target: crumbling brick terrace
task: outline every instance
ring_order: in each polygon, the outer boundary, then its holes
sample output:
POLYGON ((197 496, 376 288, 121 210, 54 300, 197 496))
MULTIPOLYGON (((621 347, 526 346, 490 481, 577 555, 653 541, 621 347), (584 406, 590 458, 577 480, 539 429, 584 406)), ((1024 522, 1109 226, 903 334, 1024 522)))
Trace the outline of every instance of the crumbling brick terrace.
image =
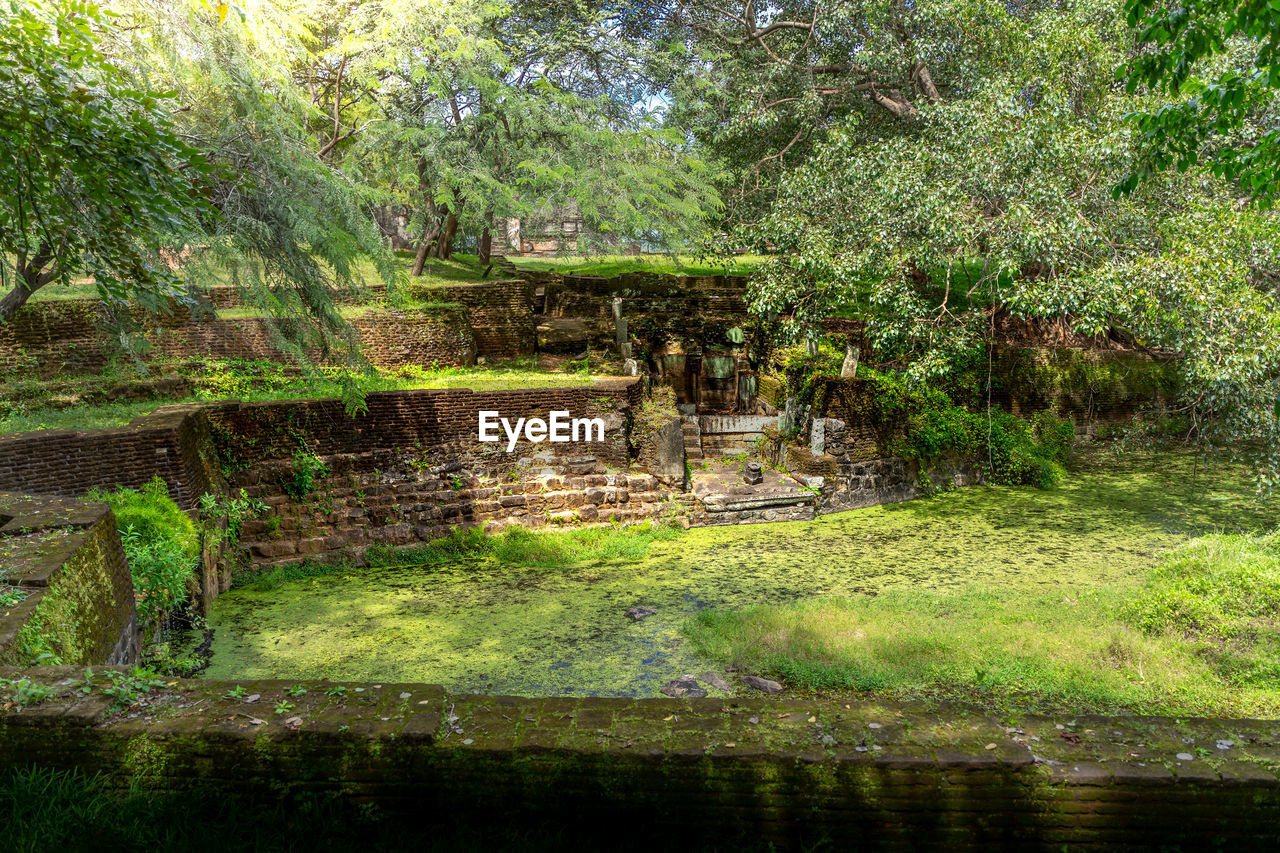
POLYGON ((112 512, 105 504, 55 498, 23 496, 0 492, 0 588, 14 591, 19 599, 7 608, 0 608, 0 663, 25 663, 38 650, 66 663, 127 663, 137 660, 139 639, 133 585, 112 512))

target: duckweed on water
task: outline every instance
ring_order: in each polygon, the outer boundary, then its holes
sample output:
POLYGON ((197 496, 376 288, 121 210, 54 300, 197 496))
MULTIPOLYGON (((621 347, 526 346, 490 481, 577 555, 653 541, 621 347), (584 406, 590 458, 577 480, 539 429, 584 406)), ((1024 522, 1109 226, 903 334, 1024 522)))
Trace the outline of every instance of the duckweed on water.
MULTIPOLYGON (((1086 697, 1093 670, 1068 661, 1039 669, 1035 679, 1020 679, 964 656, 975 647, 1005 648, 1024 671, 1041 659, 1056 662, 1053 650, 1018 657, 1018 648, 1040 642, 1026 626, 1050 613, 1063 614, 1045 630, 1074 625, 1058 645, 1106 635, 1114 611, 1090 609, 1088 602, 1134 595, 1168 548, 1212 529, 1257 529, 1274 524, 1274 514, 1254 504, 1248 472, 1229 465, 1201 466, 1193 484, 1190 455, 1165 454, 1120 460, 1094 450, 1061 488, 976 487, 908 503, 832 515, 811 522, 691 530, 682 535, 646 533, 629 545, 628 534, 611 530, 513 534, 503 547, 426 549, 417 560, 400 551, 397 564, 361 569, 348 566, 317 576, 235 588, 217 600, 211 619, 217 631, 209 677, 232 679, 273 676, 429 681, 456 689, 528 694, 653 695, 670 678, 739 661, 766 668, 819 632, 822 608, 837 597, 853 616, 828 619, 855 638, 866 607, 883 607, 894 643, 861 646, 877 655, 947 663, 955 683, 972 692, 977 683, 1012 692, 1053 679, 1084 686, 1062 690, 1062 698, 1086 697), (634 604, 653 607, 658 615, 632 623, 622 613, 634 604), (963 647, 938 640, 947 632, 974 638, 963 647), (609 545, 582 547, 591 535, 609 545)), ((1162 641, 1129 627, 1113 656, 1158 659, 1162 641)), ((895 685, 880 669, 840 683, 841 687, 888 689, 895 685)), ((1111 686, 1108 701, 1129 704, 1150 698, 1111 686)), ((816 639, 810 663, 831 662, 816 639)), ((913 683, 929 683, 916 664, 913 683)), ((1117 686, 1131 670, 1118 667, 1117 686)))

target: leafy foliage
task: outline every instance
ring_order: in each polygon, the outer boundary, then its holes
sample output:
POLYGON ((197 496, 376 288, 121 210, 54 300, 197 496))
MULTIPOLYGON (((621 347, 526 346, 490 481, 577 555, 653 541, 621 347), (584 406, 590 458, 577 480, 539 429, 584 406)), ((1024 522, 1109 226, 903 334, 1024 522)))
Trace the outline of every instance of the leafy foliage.
POLYGON ((1275 93, 1280 87, 1280 9, 1268 0, 1202 0, 1174 5, 1148 0, 1128 0, 1125 5, 1129 23, 1137 28, 1139 49, 1119 72, 1131 92, 1142 86, 1166 93, 1175 102, 1135 116, 1144 148, 1144 161, 1116 187, 1119 193, 1130 192, 1157 170, 1175 168, 1182 172, 1203 161, 1213 173, 1236 183, 1265 209, 1273 206, 1280 189, 1280 131, 1276 127, 1275 93))
POLYGON ((702 233, 704 215, 719 202, 709 183, 710 170, 697 156, 682 133, 639 104, 650 93, 640 70, 649 42, 626 38, 616 25, 615 10, 590 4, 493 3, 474 0, 396 0, 390 3, 358 3, 342 18, 323 55, 324 69, 350 68, 347 86, 366 93, 361 108, 369 115, 348 154, 369 182, 387 189, 394 200, 413 204, 422 235, 420 252, 448 258, 458 229, 467 225, 482 243, 493 221, 529 215, 549 206, 572 203, 586 223, 578 247, 601 250, 635 238, 670 247, 702 233))
POLYGON ((1075 441, 1074 425, 1047 412, 1040 412, 1028 420, 999 409, 974 411, 955 404, 940 389, 912 387, 899 377, 888 374, 871 374, 879 386, 878 400, 881 417, 899 426, 902 436, 893 447, 895 455, 917 460, 924 469, 948 458, 969 461, 981 468, 988 483, 1008 485, 1031 484, 1046 488, 1058 483, 1065 473, 1063 465, 1075 441))
POLYGON ((93 490, 85 498, 107 503, 115 513, 122 543, 139 600, 139 613, 148 624, 157 625, 165 615, 182 604, 187 599, 198 554, 198 542, 195 524, 169 496, 166 484, 158 476, 139 490, 124 488, 115 491, 93 490))
POLYGON ((137 80, 99 46, 116 32, 114 20, 95 6, 70 0, 8 0, 0 5, 0 87, 6 94, 0 104, 0 225, 0 280, 10 293, 0 301, 2 323, 40 287, 92 275, 104 301, 119 309, 131 298, 154 310, 170 300, 189 301, 188 292, 169 262, 197 230, 197 217, 206 207, 202 184, 210 169, 202 156, 182 137, 171 118, 173 106, 167 95, 137 80))

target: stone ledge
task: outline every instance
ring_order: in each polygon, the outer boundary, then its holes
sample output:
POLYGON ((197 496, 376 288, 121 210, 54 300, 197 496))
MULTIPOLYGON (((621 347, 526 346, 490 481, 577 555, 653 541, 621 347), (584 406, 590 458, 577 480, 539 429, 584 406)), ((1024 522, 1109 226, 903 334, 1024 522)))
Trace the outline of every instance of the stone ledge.
POLYGON ((28 678, 55 688, 55 696, 32 708, 0 707, 0 762, 13 766, 33 763, 103 773, 120 783, 169 787, 200 786, 277 796, 291 785, 336 791, 429 820, 470 808, 520 821, 538 813, 571 824, 586 810, 618 819, 662 819, 698 840, 763 836, 789 847, 803 830, 859 834, 874 847, 977 846, 1012 849, 1056 843, 1253 845, 1272 835, 1280 815, 1280 781, 1266 768, 1275 766, 1277 722, 1120 717, 1060 722, 1036 718, 1015 729, 961 708, 748 697, 692 700, 489 696, 454 693, 426 684, 305 682, 277 679, 230 682, 175 680, 121 708, 100 691, 108 681, 100 669, 87 696, 79 667, 23 669, 0 668, 0 678, 28 678), (1179 773, 1177 753, 1187 737, 1220 753, 1180 763, 1198 772, 1179 773))

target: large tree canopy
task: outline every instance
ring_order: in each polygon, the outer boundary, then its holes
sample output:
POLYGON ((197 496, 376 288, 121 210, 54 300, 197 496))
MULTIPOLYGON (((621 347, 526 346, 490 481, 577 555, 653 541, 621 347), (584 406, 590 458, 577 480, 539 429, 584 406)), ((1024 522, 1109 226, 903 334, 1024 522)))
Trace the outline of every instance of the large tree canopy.
POLYGON ((746 218, 730 222, 740 243, 776 253, 751 284, 755 310, 780 315, 785 335, 812 336, 823 318, 850 309, 864 316, 880 357, 900 364, 914 382, 937 382, 981 352, 1000 313, 1065 319, 1085 334, 1117 333, 1130 342, 1180 352, 1186 392, 1179 406, 1195 432, 1230 445, 1264 448, 1275 458, 1277 379, 1280 374, 1280 320, 1275 303, 1277 220, 1244 204, 1237 188, 1205 171, 1159 173, 1118 200, 1112 190, 1143 162, 1143 132, 1128 116, 1161 109, 1160 94, 1129 94, 1114 74, 1141 46, 1118 4, 1100 0, 1022 5, 969 0, 884 4, 811 1, 760 9, 745 1, 738 16, 714 4, 693 4, 699 54, 733 91, 719 102, 690 89, 683 109, 710 148, 732 165, 746 218))
POLYGON ((0 6, 0 145, 0 278, 7 292, 0 299, 0 322, 6 321, 37 289, 92 275, 103 298, 116 307, 132 298, 153 307, 185 292, 180 280, 162 254, 166 248, 177 250, 198 231, 197 219, 205 209, 202 180, 209 170, 202 156, 180 136, 169 115, 174 105, 142 86, 98 47, 113 32, 112 24, 92 7, 11 0, 0 6))

